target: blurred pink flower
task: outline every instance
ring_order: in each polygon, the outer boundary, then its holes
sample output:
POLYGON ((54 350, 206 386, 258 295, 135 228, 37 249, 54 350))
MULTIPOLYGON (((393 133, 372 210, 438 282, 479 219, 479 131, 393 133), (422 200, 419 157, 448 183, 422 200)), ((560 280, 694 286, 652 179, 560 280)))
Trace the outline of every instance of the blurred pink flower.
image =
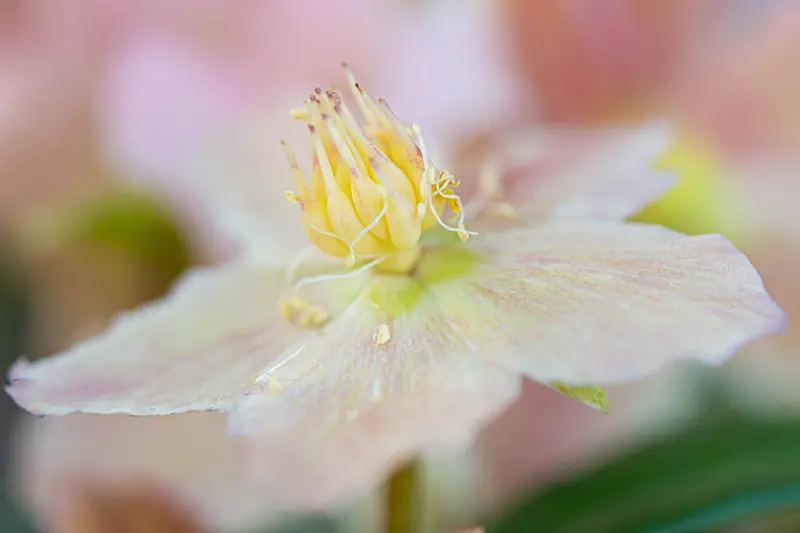
MULTIPOLYGON (((199 38, 196 32, 176 32, 173 24, 152 24, 127 35, 114 56, 105 86, 104 119, 110 149, 116 163, 136 171, 153 174, 155 179, 174 178, 188 158, 233 122, 252 110, 257 102, 269 100, 297 83, 308 85, 311 72, 328 79, 344 56, 376 38, 377 23, 383 22, 375 11, 385 10, 387 3, 350 0, 342 3, 314 2, 314 7, 284 1, 265 3, 242 1, 239 10, 214 8, 212 3, 207 5, 206 22, 218 29, 212 38, 199 38), (362 29, 358 32, 344 31, 345 25, 331 24, 330 19, 345 18, 362 29)), ((189 11, 171 13, 177 20, 197 18, 189 11)))
MULTIPOLYGON (((730 243, 717 236, 688 237, 659 227, 618 222, 665 187, 646 172, 632 174, 627 188, 589 203, 585 195, 597 182, 639 161, 646 170, 653 153, 668 140, 662 127, 615 134, 610 153, 597 155, 608 175, 592 164, 562 183, 566 190, 521 187, 508 197, 499 182, 487 179, 470 201, 477 202, 474 223, 484 233, 477 237, 464 226, 464 206, 455 192, 458 181, 432 164, 418 128, 399 122, 381 101, 374 102, 352 83, 365 119, 357 127, 335 93, 318 91, 295 116, 307 122, 315 148, 312 182, 307 184, 295 167, 295 192, 287 197, 301 206, 307 237, 324 253, 345 260, 345 270, 322 258, 286 268, 259 253, 189 276, 167 299, 118 319, 107 332, 56 357, 36 363, 19 362, 11 371, 10 394, 25 408, 41 414, 95 413, 170 414, 198 410, 228 410, 230 432, 242 438, 253 457, 253 470, 270 489, 277 505, 320 507, 347 500, 376 485, 391 469, 431 448, 462 446, 518 395, 521 375, 527 376, 588 404, 606 409, 605 391, 593 385, 639 378, 678 358, 693 358, 719 365, 744 343, 782 327, 782 312, 769 298, 752 266, 730 243), (494 207, 500 205, 506 230, 495 230, 494 207), (554 201, 546 206, 534 203, 542 190, 554 201), (430 241, 420 245, 421 230, 429 228, 430 241), (458 221, 445 222, 448 209, 458 221)), ((254 222, 252 232, 284 231, 254 222)))
MULTIPOLYGON (((290 93, 323 80, 333 81, 340 62, 347 61, 402 113, 414 112, 425 129, 437 128, 437 135, 454 134, 467 123, 474 128, 486 123, 500 123, 518 112, 513 86, 503 60, 494 10, 480 1, 456 8, 437 4, 412 8, 400 2, 351 0, 343 4, 321 3, 312 13, 289 2, 273 2, 268 16, 246 13, 253 36, 269 42, 250 42, 228 55, 211 54, 193 42, 169 34, 143 33, 128 41, 115 62, 107 89, 106 123, 113 153, 119 153, 119 161, 134 168, 172 170, 177 161, 186 161, 184 150, 171 153, 176 144, 204 136, 206 143, 219 137, 222 124, 240 121, 259 104, 274 108, 290 93), (342 32, 345 25, 331 24, 330 20, 345 20, 362 28, 359 32, 342 32), (448 39, 442 39, 436 30, 447 22, 448 39), (294 19, 305 31, 294 31, 294 19), (450 95, 445 99, 432 97, 444 93, 450 95), (282 52, 288 48, 294 51, 290 56, 282 52), (131 110, 130 102, 140 102, 131 110), (390 56, 391 62, 378 59, 390 56), (164 137, 153 137, 155 131, 164 137)), ((203 148, 202 142, 193 142, 195 150, 203 148)))
POLYGON ((141 490, 158 491, 204 526, 215 531, 235 531, 263 523, 272 516, 268 500, 258 486, 251 482, 238 442, 226 437, 224 416, 212 413, 192 413, 166 418, 134 418, 126 416, 99 417, 90 415, 77 415, 39 420, 27 419, 16 444, 17 460, 15 464, 18 486, 27 505, 32 506, 48 531, 53 530, 79 504, 84 491, 102 491, 106 494, 125 494, 141 490))
MULTIPOLYGON (((502 124, 520 115, 520 99, 502 53, 503 38, 496 8, 490 3, 411 5, 390 0, 376 2, 352 0, 336 4, 321 2, 312 10, 282 1, 241 12, 236 37, 214 47, 180 33, 160 31, 158 26, 132 34, 118 47, 104 84, 102 110, 106 147, 114 166, 151 183, 156 190, 166 194, 212 247, 230 248, 230 235, 218 235, 208 223, 208 193, 202 190, 206 163, 222 146, 231 147, 230 137, 241 137, 240 131, 256 125, 268 150, 259 158, 273 161, 266 176, 259 176, 258 183, 271 176, 285 175, 284 156, 274 148, 285 132, 274 126, 284 116, 290 96, 321 81, 333 80, 341 62, 346 61, 385 97, 392 99, 398 112, 417 116, 424 131, 441 140, 442 149, 467 132, 502 124), (449 37, 443 39, 438 30, 446 23, 449 37), (342 29, 356 26, 358 33, 342 29), (347 25, 330 22, 347 19, 347 25)), ((248 191, 262 196, 263 186, 248 191)), ((232 180, 240 179, 230 170, 232 180)))
POLYGON ((792 3, 765 2, 765 9, 732 27, 724 26, 705 41, 702 51, 691 54, 671 85, 675 110, 679 117, 699 128, 716 141, 729 157, 736 158, 765 152, 796 158, 800 144, 800 108, 795 97, 800 87, 800 75, 795 68, 800 37, 800 8, 792 3))
POLYGON ((87 488, 74 496, 75 503, 62 513, 59 521, 53 524, 47 533, 200 533, 204 531, 188 513, 158 491, 148 487, 139 487, 138 489, 122 491, 105 491, 87 488))
POLYGON ((644 2, 633 0, 600 3, 589 0, 571 0, 559 2, 544 0, 506 0, 506 22, 516 45, 511 51, 523 79, 535 94, 540 118, 546 121, 571 122, 603 121, 622 113, 628 113, 651 98, 667 80, 685 51, 693 43, 692 30, 705 21, 704 13, 716 4, 716 0, 680 0, 668 2, 644 2))
POLYGON ((50 9, 25 2, 10 1, 0 6, 0 173, 0 218, 16 222, 29 211, 49 202, 86 193, 101 181, 101 159, 92 142, 95 133, 91 109, 92 88, 87 78, 97 54, 88 42, 96 33, 71 6, 57 6, 50 9), (85 40, 75 39, 78 34, 87 36, 85 40))
MULTIPOLYGON (((22 1, 11 0, 0 6, 0 154, 0 173, 5 177, 0 184, 0 208, 3 216, 16 220, 48 204, 89 194, 107 179, 108 171, 100 140, 97 103, 106 68, 118 45, 139 28, 155 24, 177 28, 178 17, 160 20, 152 11, 177 12, 177 8, 156 8, 157 2, 88 1, 47 7, 22 1)), ((183 8, 184 32, 208 14, 208 9, 200 9, 201 2, 192 2, 183 8)))

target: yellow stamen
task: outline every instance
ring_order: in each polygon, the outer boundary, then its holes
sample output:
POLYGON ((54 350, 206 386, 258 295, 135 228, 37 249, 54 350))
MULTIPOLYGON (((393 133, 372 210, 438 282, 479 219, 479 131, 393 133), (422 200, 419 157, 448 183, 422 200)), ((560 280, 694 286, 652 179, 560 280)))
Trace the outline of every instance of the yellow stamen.
POLYGON ((486 211, 493 215, 508 219, 512 219, 516 217, 517 213, 516 208, 512 204, 505 202, 495 202, 489 204, 486 211))
POLYGON ((307 187, 298 163, 293 153, 289 148, 285 141, 280 141, 283 147, 287 156, 292 174, 298 191, 298 195, 301 197, 309 198, 310 194, 307 187))
POLYGON ((297 120, 303 120, 303 121, 307 120, 308 116, 307 109, 300 107, 296 108, 293 108, 289 110, 290 117, 297 120))
POLYGON ((458 223, 458 235, 459 239, 463 242, 467 241, 469 239, 470 233, 465 228, 463 222, 458 223))
POLYGON ((382 324, 379 329, 375 336, 375 342, 376 346, 381 346, 387 344, 391 338, 391 334, 389 328, 387 324, 382 324))
POLYGON ((302 200, 298 195, 291 191, 286 190, 288 191, 285 191, 285 195, 288 202, 292 204, 301 204, 302 206, 302 200))
POLYGON ((267 379, 267 385, 271 393, 279 394, 283 392, 283 388, 281 384, 274 377, 270 375, 267 379))
POLYGON ((337 93, 317 88, 301 108, 291 109, 290 116, 307 123, 311 140, 313 163, 310 183, 306 182, 292 153, 287 148, 287 154, 296 184, 296 192, 286 192, 287 201, 303 206, 303 222, 309 239, 324 252, 342 259, 349 270, 364 259, 382 259, 373 267, 402 273, 414 268, 411 258, 419 257, 419 241, 422 233, 435 223, 462 236, 474 235, 464 227, 463 205, 454 190, 460 182, 448 172, 440 172, 429 159, 419 126, 401 122, 382 99, 373 100, 356 81, 352 73, 346 69, 346 75, 362 117, 359 123, 337 93), (457 216, 452 226, 444 222, 443 217, 447 209, 457 216), (392 256, 402 256, 403 260, 391 260, 392 256))
POLYGON ((418 203, 416 207, 417 211, 417 217, 420 221, 424 220, 426 213, 427 209, 426 204, 422 203, 418 203))
POLYGON ((302 327, 318 327, 323 325, 329 321, 330 317, 329 313, 321 307, 306 302, 298 297, 291 297, 281 302, 281 310, 283 315, 286 320, 295 325, 302 327))

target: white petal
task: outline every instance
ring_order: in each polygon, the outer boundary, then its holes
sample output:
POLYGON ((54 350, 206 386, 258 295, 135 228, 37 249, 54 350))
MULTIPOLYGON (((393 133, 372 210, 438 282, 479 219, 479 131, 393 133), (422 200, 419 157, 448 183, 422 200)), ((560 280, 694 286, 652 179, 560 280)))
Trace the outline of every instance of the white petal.
POLYGON ((517 230, 469 241, 482 256, 471 276, 431 287, 442 306, 465 337, 477 344, 483 357, 518 370, 539 381, 584 384, 602 384, 631 379, 654 371, 665 363, 678 358, 695 358, 714 365, 728 359, 742 344, 783 328, 784 313, 768 296, 759 277, 745 256, 719 235, 688 237, 657 226, 598 222, 556 224, 535 230, 517 230))
POLYGON ((22 407, 38 414, 64 414, 72 412, 103 413, 162 414, 198 410, 225 409, 239 394, 258 387, 253 380, 261 369, 288 344, 296 341, 304 332, 289 325, 281 316, 279 302, 284 281, 284 271, 261 265, 241 263, 223 267, 194 272, 165 299, 119 317, 102 335, 76 345, 62 354, 35 363, 19 362, 11 369, 9 392, 22 407))
MULTIPOLYGON (((249 438, 258 473, 267 481, 275 479, 274 491, 281 504, 317 508, 337 504, 377 485, 395 468, 425 449, 469 444, 480 427, 517 395, 520 381, 515 375, 474 357, 470 346, 454 335, 445 318, 426 293, 409 313, 401 313, 394 319, 362 298, 332 325, 320 339, 299 346, 270 373, 275 392, 246 396, 231 416, 233 432, 253 435, 249 438), (374 337, 385 323, 392 338, 380 346, 374 337)), ((408 280, 397 280, 398 284, 415 282, 408 280)))
MULTIPOLYGON (((513 205, 516 215, 515 223, 540 221, 552 218, 572 219, 619 220, 630 216, 666 192, 674 183, 673 177, 655 171, 655 159, 667 149, 670 141, 670 128, 663 124, 653 124, 640 127, 592 129, 568 128, 538 131, 515 139, 497 156, 501 172, 501 196, 498 200, 513 205)), ((489 216, 494 225, 506 226, 501 219, 489 216)))

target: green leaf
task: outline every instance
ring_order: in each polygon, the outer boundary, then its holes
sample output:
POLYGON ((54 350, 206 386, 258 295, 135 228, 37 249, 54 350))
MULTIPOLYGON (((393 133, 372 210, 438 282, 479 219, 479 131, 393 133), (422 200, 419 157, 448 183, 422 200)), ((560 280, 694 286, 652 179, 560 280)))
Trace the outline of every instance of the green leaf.
POLYGON ((13 260, 11 248, 0 235, 0 366, 4 369, 24 351, 28 340, 31 314, 28 282, 24 278, 18 266, 13 260))
POLYGON ((800 506, 800 424, 758 422, 728 418, 716 423, 709 419, 685 432, 647 446, 636 452, 581 476, 546 489, 525 499, 487 527, 487 533, 535 532, 540 533, 670 533, 712 530, 745 519, 764 516, 800 506))
MULTIPOLYGON (((30 337, 30 328, 31 310, 28 284, 15 261, 11 246, 7 242, 4 233, 0 230, 0 367, 4 375, 9 364, 25 351, 30 337)), ((8 484, 6 478, 6 468, 0 471, 0 533, 34 533, 34 528, 25 515, 17 506, 12 503, 6 490, 1 489, 8 484)), ((8 440, 12 425, 12 417, 16 410, 10 399, 5 395, 0 401, 0 461, 7 465, 8 459, 8 440)))
POLYGON ((249 533, 343 533, 341 529, 339 528, 335 519, 325 516, 307 516, 303 517, 288 518, 279 522, 278 524, 269 526, 255 530, 249 533))
POLYGON ((23 513, 6 498, 4 494, 0 494, 0 530, 4 533, 35 533, 35 529, 24 513, 23 513))

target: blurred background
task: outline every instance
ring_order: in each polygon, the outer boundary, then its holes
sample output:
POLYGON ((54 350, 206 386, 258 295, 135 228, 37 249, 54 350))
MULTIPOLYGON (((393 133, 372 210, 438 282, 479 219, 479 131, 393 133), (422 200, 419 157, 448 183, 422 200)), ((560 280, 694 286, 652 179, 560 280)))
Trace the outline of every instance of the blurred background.
MULTIPOLYGON (((371 93, 387 98, 399 116, 422 125, 436 160, 462 169, 517 131, 552 125, 596 126, 668 119, 675 124, 676 140, 657 164, 679 176, 677 188, 636 217, 690 233, 721 232, 747 253, 792 321, 800 318, 800 97, 800 4, 794 0, 228 0, 157 1, 75 0, 57 3, 0 1, 0 357, 5 368, 18 357, 39 358, 99 331, 114 314, 160 296, 187 267, 221 261, 236 254, 238 244, 213 223, 214 204, 203 196, 199 175, 210 173, 235 185, 257 159, 259 186, 280 196, 289 177, 278 140, 297 135, 285 112, 316 86, 342 86, 341 61, 347 61, 371 93)), ((431 532, 485 523, 488 531, 591 532, 660 531, 800 531, 800 328, 791 325, 784 334, 745 348, 727 367, 709 371, 689 365, 670 368, 644 382, 611 389, 612 413, 607 417, 535 384, 462 455, 427 458, 425 519, 431 532)), ((352 507, 313 517, 273 517, 224 434, 224 419, 205 412, 154 419, 78 416, 42 420, 22 414, 5 396, 0 401, 0 456, 3 466, 0 532, 157 532, 376 531, 377 499, 371 494, 352 507)))

